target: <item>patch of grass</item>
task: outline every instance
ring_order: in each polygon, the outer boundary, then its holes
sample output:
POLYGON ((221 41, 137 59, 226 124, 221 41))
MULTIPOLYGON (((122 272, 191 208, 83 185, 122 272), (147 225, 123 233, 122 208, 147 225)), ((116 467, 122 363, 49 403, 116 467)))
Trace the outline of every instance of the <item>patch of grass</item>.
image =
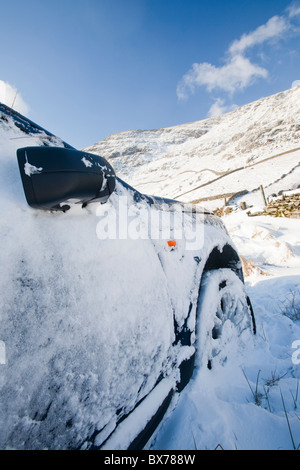
POLYGON ((300 319, 300 290, 292 290, 290 289, 286 299, 285 300, 281 302, 281 305, 279 309, 279 312, 284 315, 291 319, 293 321, 299 321, 300 319))
MULTIPOLYGON (((254 402, 257 406, 262 406, 264 400, 267 402, 269 411, 272 413, 271 407, 269 399, 269 393, 270 389, 279 383, 279 382, 287 373, 280 376, 274 372, 271 373, 271 377, 269 379, 265 380, 265 384, 263 386, 264 393, 259 392, 259 379, 261 370, 259 370, 257 376, 256 380, 255 389, 251 384, 243 369, 243 372, 252 394, 254 402)), ((287 411, 285 401, 281 390, 280 388, 280 393, 284 412, 290 436, 292 444, 294 450, 300 450, 300 442, 297 447, 295 440, 292 430, 288 413, 287 411)), ((297 382, 296 390, 294 393, 290 390, 293 399, 294 405, 294 409, 298 409, 299 387, 299 379, 297 382)), ((296 414, 295 415, 300 421, 300 417, 296 414)))
POLYGON ((265 384, 267 387, 271 387, 277 385, 277 384, 287 373, 287 372, 281 376, 277 375, 276 370, 271 372, 271 377, 269 379, 265 380, 265 384))
POLYGON ((259 377, 261 370, 259 370, 257 376, 255 389, 253 389, 243 369, 243 373, 248 384, 250 389, 253 396, 254 402, 257 406, 261 406, 262 398, 263 398, 263 394, 262 394, 258 391, 258 387, 259 377))
POLYGON ((283 396, 281 389, 280 392, 282 400, 283 408, 284 410, 287 423, 290 435, 294 451, 295 450, 299 450, 300 448, 300 444, 296 447, 294 438, 290 424, 289 418, 288 415, 285 404, 283 396))
POLYGON ((290 392, 291 394, 293 399, 294 405, 294 409, 297 409, 298 405, 299 387, 299 381, 298 379, 297 384, 295 396, 291 390, 290 392))

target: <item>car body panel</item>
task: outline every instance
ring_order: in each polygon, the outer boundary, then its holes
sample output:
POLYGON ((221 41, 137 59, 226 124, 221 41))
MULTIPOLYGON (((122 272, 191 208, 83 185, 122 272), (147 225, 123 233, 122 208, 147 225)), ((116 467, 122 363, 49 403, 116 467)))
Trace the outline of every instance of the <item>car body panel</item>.
MULTIPOLYGON (((0 448, 27 449, 70 449, 112 447, 129 448, 154 415, 168 403, 180 380, 180 365, 191 358, 194 353, 196 311, 201 277, 211 253, 215 250, 221 255, 226 246, 234 247, 220 219, 209 212, 158 198, 143 195, 117 177, 115 190, 106 204, 93 203, 83 207, 75 202, 67 212, 36 210, 28 206, 23 190, 15 152, 25 143, 16 140, 31 133, 34 145, 69 146, 51 134, 45 139, 44 130, 1 106, 0 111, 0 193, 3 210, 0 224, 2 273, 0 277, 1 339, 6 345, 6 362, 0 366, 0 448), (109 221, 119 223, 125 213, 128 220, 123 237, 107 230, 109 221), (156 237, 141 236, 150 214, 153 218, 156 237), (171 230, 164 235, 164 228, 170 228, 170 219, 166 217, 166 227, 156 216, 178 215, 171 222, 171 230), (130 420, 135 422, 136 430, 128 434, 130 420), (177 243, 169 247, 170 239, 177 243), (22 131, 20 121, 26 127, 22 131)), ((240 261, 235 258, 235 269, 241 270, 240 261)))

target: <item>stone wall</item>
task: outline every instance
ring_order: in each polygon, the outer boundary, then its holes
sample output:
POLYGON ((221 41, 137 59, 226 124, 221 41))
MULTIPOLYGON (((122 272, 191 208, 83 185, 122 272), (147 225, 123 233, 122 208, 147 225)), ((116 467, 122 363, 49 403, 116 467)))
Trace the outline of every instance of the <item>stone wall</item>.
POLYGON ((281 217, 300 218, 300 190, 299 193, 290 193, 292 194, 285 193, 281 196, 270 200, 266 206, 264 214, 273 216, 277 217, 281 217))

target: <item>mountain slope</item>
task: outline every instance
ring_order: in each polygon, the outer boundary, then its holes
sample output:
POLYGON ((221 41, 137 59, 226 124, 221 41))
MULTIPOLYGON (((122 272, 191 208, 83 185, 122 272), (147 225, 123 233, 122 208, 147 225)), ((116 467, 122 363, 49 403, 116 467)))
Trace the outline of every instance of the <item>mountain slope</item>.
POLYGON ((300 152, 289 152, 300 148, 300 86, 246 105, 230 113, 192 123, 162 129, 148 130, 134 130, 112 135, 84 150, 99 154, 109 160, 119 176, 144 193, 153 194, 190 201, 256 188, 259 184, 270 185, 298 166, 300 159, 300 152), (230 178, 223 174, 244 167, 251 168, 251 172, 236 173, 230 178), (278 155, 278 157, 260 165, 253 165, 269 157, 278 155))

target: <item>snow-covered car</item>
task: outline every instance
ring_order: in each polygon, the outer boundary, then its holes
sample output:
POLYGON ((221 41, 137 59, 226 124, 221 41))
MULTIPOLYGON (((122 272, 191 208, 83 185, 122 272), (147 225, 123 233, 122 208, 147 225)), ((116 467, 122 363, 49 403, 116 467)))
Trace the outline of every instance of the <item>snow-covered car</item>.
POLYGON ((244 287, 242 267, 238 254, 220 219, 205 209, 157 197, 143 195, 116 176, 110 164, 102 157, 77 150, 10 108, 0 104, 1 277, 1 319, 0 338, 2 349, 0 369, 0 449, 143 449, 150 439, 176 394, 181 393, 198 367, 214 368, 214 361, 226 360, 227 350, 224 346, 224 329, 227 343, 233 335, 255 334, 255 322, 251 304, 244 287))

